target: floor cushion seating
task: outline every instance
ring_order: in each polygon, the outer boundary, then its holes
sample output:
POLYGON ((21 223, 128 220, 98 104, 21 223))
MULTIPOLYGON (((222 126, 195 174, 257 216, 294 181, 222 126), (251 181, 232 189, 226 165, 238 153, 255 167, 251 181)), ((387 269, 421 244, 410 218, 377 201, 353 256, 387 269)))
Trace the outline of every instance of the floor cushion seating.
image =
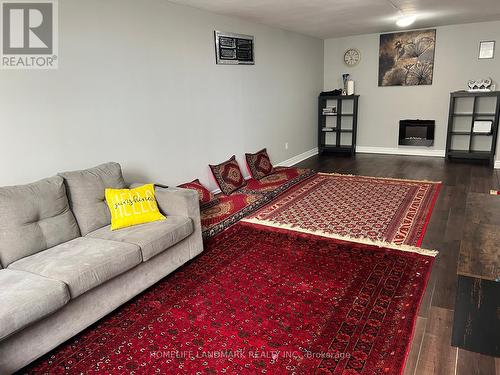
POLYGON ((289 167, 275 167, 272 173, 258 180, 253 178, 247 179, 245 185, 229 195, 221 194, 217 195, 218 203, 210 207, 202 208, 201 213, 201 222, 203 233, 205 239, 212 237, 229 227, 244 217, 252 213, 267 203, 290 188, 313 176, 316 173, 312 170, 289 167))
POLYGON ((5 269, 0 269, 0 340, 51 314, 66 304, 70 299, 69 291, 63 282, 20 271, 5 269))
POLYGON ((166 220, 147 224, 139 225, 121 229, 116 231, 111 231, 109 226, 104 227, 88 234, 85 238, 93 238, 116 241, 138 245, 142 254, 142 260, 146 261, 179 242, 193 233, 194 229, 192 220, 187 217, 177 216, 167 216, 166 220))
POLYGON ((217 204, 218 200, 215 196, 213 192, 212 192, 206 187, 201 183, 199 179, 196 179, 190 182, 178 185, 179 188, 190 189, 194 190, 198 193, 200 206, 201 209, 213 206, 213 205, 217 204))
POLYGON ((274 170, 273 166, 267 153, 267 149, 265 148, 255 153, 246 153, 245 156, 247 164, 248 169, 253 179, 259 180, 264 177, 270 175, 274 170))
POLYGON ((217 165, 209 165, 216 182, 220 189, 223 194, 228 195, 236 191, 246 185, 246 181, 241 170, 234 154, 230 159, 224 162, 217 165))

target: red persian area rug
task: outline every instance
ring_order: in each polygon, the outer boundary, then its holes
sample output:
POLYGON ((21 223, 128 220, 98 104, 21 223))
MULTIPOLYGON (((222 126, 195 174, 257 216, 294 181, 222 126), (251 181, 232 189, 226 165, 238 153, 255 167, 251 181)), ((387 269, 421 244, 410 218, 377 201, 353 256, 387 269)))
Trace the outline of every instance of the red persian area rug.
POLYGON ((402 374, 418 311, 434 259, 424 255, 276 229, 259 230, 250 224, 238 223, 207 242, 206 250, 200 256, 93 326, 25 369, 24 373, 49 374, 139 374, 148 373, 171 374, 335 374, 351 375, 402 374))
POLYGON ((364 240, 376 242, 388 242, 400 245, 420 246, 438 194, 441 184, 436 182, 405 180, 347 175, 319 173, 305 182, 292 188, 276 200, 242 220, 252 223, 341 239, 356 241, 364 240))

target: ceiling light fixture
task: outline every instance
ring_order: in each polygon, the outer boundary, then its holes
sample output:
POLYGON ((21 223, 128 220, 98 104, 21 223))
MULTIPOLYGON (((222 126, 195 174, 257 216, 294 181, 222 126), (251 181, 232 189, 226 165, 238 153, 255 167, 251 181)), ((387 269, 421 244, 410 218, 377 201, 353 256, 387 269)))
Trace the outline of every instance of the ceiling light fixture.
POLYGON ((397 5, 396 0, 386 0, 400 15, 397 19, 395 24, 399 27, 405 27, 409 26, 415 22, 417 17, 413 14, 407 14, 401 7, 397 5))
POLYGON ((416 21, 416 16, 414 15, 403 15, 397 19, 396 24, 399 27, 406 27, 412 24, 416 21))

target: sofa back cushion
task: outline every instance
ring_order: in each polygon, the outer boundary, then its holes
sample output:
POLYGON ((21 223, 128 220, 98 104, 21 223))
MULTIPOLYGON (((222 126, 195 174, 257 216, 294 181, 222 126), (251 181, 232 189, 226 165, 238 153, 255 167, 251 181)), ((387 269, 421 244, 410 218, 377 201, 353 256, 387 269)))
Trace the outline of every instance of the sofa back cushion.
POLYGON ((0 188, 0 261, 4 268, 15 261, 79 237, 80 233, 73 214, 69 207, 65 186, 62 177, 55 176, 31 184, 0 188))
POLYGON ((111 218, 109 210, 105 201, 105 188, 122 189, 126 187, 122 174, 120 164, 111 162, 90 169, 84 170, 60 173, 59 175, 64 178, 68 194, 70 205, 78 223, 82 236, 110 224, 111 218))

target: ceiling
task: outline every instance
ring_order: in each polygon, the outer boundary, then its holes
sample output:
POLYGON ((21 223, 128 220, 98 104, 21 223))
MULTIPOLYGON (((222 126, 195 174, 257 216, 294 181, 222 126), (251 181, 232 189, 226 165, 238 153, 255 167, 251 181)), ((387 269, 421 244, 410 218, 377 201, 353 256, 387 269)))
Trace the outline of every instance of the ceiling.
POLYGON ((413 29, 425 27, 496 20, 500 20, 500 0, 169 0, 172 2, 206 10, 216 13, 235 17, 254 22, 268 25, 324 39, 334 37, 391 31, 399 29, 395 24, 396 19, 404 12, 417 14, 417 21, 409 27, 413 29))

